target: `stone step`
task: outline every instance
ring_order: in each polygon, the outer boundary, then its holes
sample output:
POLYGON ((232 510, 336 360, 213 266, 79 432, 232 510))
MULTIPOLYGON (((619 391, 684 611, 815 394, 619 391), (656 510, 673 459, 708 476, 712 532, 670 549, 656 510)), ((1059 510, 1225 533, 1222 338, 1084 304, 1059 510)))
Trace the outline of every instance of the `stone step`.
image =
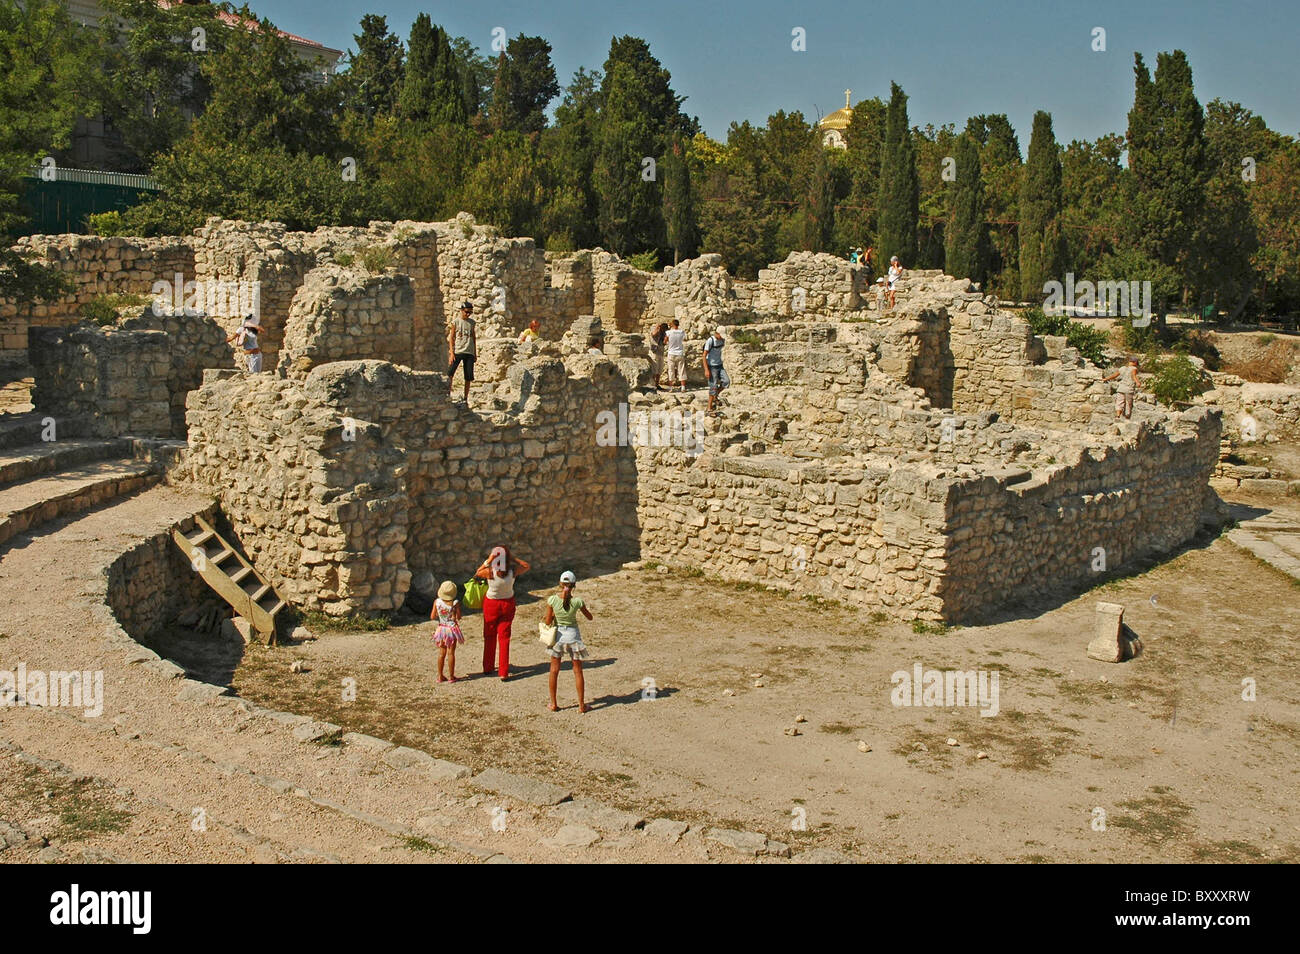
POLYGON ((162 478, 155 465, 127 459, 111 459, 86 464, 50 475, 33 478, 0 489, 0 544, 39 525, 66 515, 86 510, 108 500, 127 495, 157 483, 162 478))
POLYGON ((49 436, 48 421, 52 418, 54 422, 54 436, 59 440, 86 437, 87 432, 84 422, 78 418, 56 417, 40 411, 0 414, 0 450, 11 449, 40 444, 49 436))
POLYGON ((40 475, 79 466, 94 461, 110 458, 120 458, 132 453, 130 441, 122 439, 69 439, 0 450, 0 487, 40 475))

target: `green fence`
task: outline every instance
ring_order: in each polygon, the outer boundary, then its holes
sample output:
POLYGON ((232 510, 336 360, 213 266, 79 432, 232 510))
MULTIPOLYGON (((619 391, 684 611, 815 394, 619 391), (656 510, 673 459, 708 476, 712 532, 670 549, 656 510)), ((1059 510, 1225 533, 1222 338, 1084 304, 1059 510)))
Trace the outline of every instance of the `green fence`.
POLYGON ((156 182, 148 176, 100 171, 59 168, 51 171, 52 179, 47 181, 37 170, 22 179, 21 201, 32 214, 27 229, 21 230, 27 234, 83 233, 87 231, 87 216, 108 211, 123 211, 145 200, 160 191, 156 182))

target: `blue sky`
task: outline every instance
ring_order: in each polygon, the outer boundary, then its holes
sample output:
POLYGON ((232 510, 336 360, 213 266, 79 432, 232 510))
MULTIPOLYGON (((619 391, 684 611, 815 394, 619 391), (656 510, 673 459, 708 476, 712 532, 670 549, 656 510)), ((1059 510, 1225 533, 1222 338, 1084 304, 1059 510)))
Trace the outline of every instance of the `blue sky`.
POLYGON ((845 87, 852 88, 854 101, 873 95, 887 98, 891 78, 905 88, 913 125, 954 123, 960 128, 970 114, 1005 111, 1019 133, 1024 151, 1034 110, 1048 109, 1061 142, 1124 130, 1133 87, 1133 51, 1141 51, 1153 70, 1156 51, 1182 49, 1190 56, 1198 98, 1235 100, 1262 115, 1272 128, 1293 135, 1300 133, 1300 3, 1245 0, 1228 4, 1209 0, 1099 1, 1063 9, 1042 0, 879 3, 780 2, 773 0, 621 3, 597 0, 502 0, 432 4, 398 0, 364 0, 360 5, 304 0, 253 0, 252 7, 284 29, 341 49, 351 48, 363 12, 386 14, 390 29, 405 39, 414 18, 422 10, 455 35, 464 35, 488 55, 493 27, 547 37, 562 87, 578 66, 600 68, 613 35, 640 35, 671 73, 674 87, 709 135, 722 139, 731 120, 761 123, 777 109, 800 110, 811 119, 843 106, 845 87), (1106 53, 1091 50, 1093 27, 1106 29, 1106 53), (807 52, 790 49, 795 26, 806 29, 807 52))

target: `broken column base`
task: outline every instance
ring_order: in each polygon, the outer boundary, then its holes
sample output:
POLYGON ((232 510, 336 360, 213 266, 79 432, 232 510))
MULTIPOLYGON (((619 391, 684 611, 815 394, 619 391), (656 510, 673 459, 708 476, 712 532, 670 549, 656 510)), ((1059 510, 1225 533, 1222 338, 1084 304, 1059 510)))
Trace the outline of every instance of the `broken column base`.
POLYGON ((1141 651, 1141 642, 1136 633, 1123 623, 1124 607, 1119 604, 1102 602, 1097 605, 1097 613, 1094 638, 1087 646, 1087 657, 1101 661, 1117 663, 1136 657, 1141 651))

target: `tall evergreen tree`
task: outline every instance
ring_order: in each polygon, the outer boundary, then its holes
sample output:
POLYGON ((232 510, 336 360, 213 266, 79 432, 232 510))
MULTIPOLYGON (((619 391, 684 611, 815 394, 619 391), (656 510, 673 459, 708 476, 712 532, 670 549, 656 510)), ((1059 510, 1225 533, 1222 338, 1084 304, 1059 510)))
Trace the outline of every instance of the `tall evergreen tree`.
POLYGON ((527 36, 522 33, 509 41, 497 64, 496 83, 507 82, 508 90, 504 91, 494 88, 493 109, 493 126, 498 129, 509 129, 527 134, 539 132, 546 126, 545 109, 560 92, 551 58, 551 46, 543 37, 527 36))
POLYGON ((497 131, 518 131, 522 124, 516 106, 518 95, 516 87, 517 73, 506 51, 498 53, 493 83, 493 95, 489 116, 492 128, 497 131))
POLYGON ((600 239, 597 228, 598 198, 593 185, 593 172, 600 108, 602 76, 579 67, 574 75, 555 114, 555 124, 544 131, 541 142, 553 187, 550 191, 543 214, 543 230, 547 236, 547 242, 558 250, 570 251, 597 245, 600 239))
POLYGON ((430 105, 434 99, 435 69, 440 49, 439 36, 441 31, 434 27, 428 14, 420 13, 412 24, 407 46, 407 55, 398 100, 398 113, 404 120, 422 122, 429 118, 430 105))
POLYGON ((1034 117, 1031 137, 1020 198, 1020 296, 1022 300, 1040 300, 1044 293, 1043 286, 1048 280, 1064 281, 1065 245, 1060 221, 1062 200, 1062 170, 1059 149, 1053 134, 1051 115, 1039 110, 1034 117))
MULTIPOLYGON (((1135 54, 1135 98, 1128 125, 1128 139, 1131 192, 1131 242, 1161 271, 1173 276, 1187 288, 1195 283, 1193 243, 1201 226, 1210 175, 1202 109, 1193 91, 1191 68, 1182 50, 1158 54, 1154 82, 1140 54, 1135 54)), ((1161 327, 1170 303, 1162 298, 1155 303, 1157 322, 1161 327)))
POLYGON ((1019 297, 1019 242, 1014 220, 1018 218, 1019 196, 1023 167, 1018 138, 1005 114, 982 114, 968 119, 966 131, 976 139, 985 191, 985 222, 990 224, 990 284, 1006 297, 1019 297))
POLYGON ((354 35, 358 51, 351 57, 348 72, 350 90, 345 105, 368 118, 381 113, 391 113, 396 105, 402 79, 404 52, 400 38, 389 31, 385 16, 366 13, 360 21, 361 33, 354 35))
POLYGON ((435 124, 465 125, 469 116, 465 100, 465 86, 462 74, 453 55, 448 35, 440 28, 436 28, 437 58, 433 66, 432 81, 432 100, 428 106, 428 119, 435 124))
POLYGON ((897 255, 906 267, 914 264, 917 247, 917 225, 919 214, 919 179, 916 167, 915 150, 907 112, 907 97, 897 84, 891 82, 891 94, 886 114, 886 126, 878 193, 878 230, 877 241, 880 263, 887 263, 891 256, 897 255))
POLYGON ((846 135, 847 147, 844 151, 844 163, 849 185, 844 200, 836 210, 834 230, 833 247, 841 249, 854 246, 866 247, 874 243, 873 237, 876 227, 876 207, 885 129, 886 104, 878 96, 856 103, 846 135))
POLYGON ((656 164, 663 159, 670 132, 681 131, 686 123, 680 113, 681 100, 671 89, 669 73, 651 53, 648 44, 640 38, 626 36, 612 39, 609 57, 605 62, 602 89, 602 114, 597 136, 593 183, 600 200, 598 222, 603 244, 621 255, 664 247, 665 238, 662 208, 662 184, 656 164))
POLYGON ((673 265, 677 264, 682 257, 690 257, 696 249, 697 224, 685 144, 680 136, 674 136, 666 152, 662 168, 664 180, 663 195, 663 209, 667 241, 674 254, 673 265))
POLYGON ((945 269, 948 274, 982 283, 987 281, 989 254, 988 234, 984 219, 984 193, 978 149, 973 138, 966 132, 957 139, 954 158, 956 179, 952 184, 950 199, 950 216, 946 232, 945 269))
POLYGON ((801 247, 805 250, 825 252, 830 250, 834 226, 836 182, 835 170, 832 165, 829 151, 818 142, 814 145, 816 156, 807 174, 805 192, 800 210, 802 221, 801 247))

